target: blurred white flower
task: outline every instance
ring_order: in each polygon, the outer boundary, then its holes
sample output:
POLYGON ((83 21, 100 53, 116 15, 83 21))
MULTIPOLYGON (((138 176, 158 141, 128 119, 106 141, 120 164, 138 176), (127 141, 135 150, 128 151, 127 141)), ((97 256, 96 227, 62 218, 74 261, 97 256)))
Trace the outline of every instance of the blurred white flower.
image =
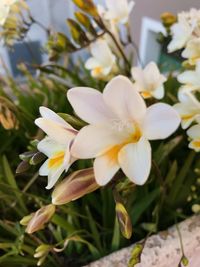
POLYGON ((68 170, 70 166, 76 159, 72 157, 70 151, 72 143, 77 133, 77 131, 63 119, 55 113, 49 109, 44 107, 40 107, 40 113, 42 117, 35 120, 35 124, 43 130, 47 135, 43 140, 39 142, 38 146, 38 150, 45 154, 48 158, 40 168, 39 173, 42 176, 48 176, 48 182, 47 189, 51 189, 55 184, 63 172, 68 170))
POLYGON ((178 14, 178 19, 177 23, 173 24, 171 28, 172 38, 172 40, 168 46, 168 51, 171 52, 184 48, 187 44, 188 41, 194 38, 200 37, 200 10, 194 9, 192 9, 188 12, 182 12, 178 14))
POLYGON ((117 23, 127 24, 129 16, 135 4, 135 2, 131 0, 132 1, 124 0, 105 0, 107 10, 105 14, 105 18, 109 20, 113 20, 117 23))
POLYGON ((177 78, 179 82, 183 84, 181 88, 180 89, 179 94, 192 91, 200 91, 200 60, 196 62, 196 69, 194 70, 189 70, 184 72, 180 74, 179 74, 177 78))
POLYGON ((160 99, 164 97, 164 85, 163 85, 166 80, 165 76, 161 74, 157 66, 154 62, 150 62, 143 70, 139 67, 135 67, 131 69, 132 76, 134 80, 135 81, 134 86, 138 92, 140 92, 143 97, 145 98, 149 98, 153 97, 157 99, 160 99))
POLYGON ((190 128, 187 132, 188 135, 191 141, 189 144, 189 148, 193 149, 197 152, 200 152, 200 118, 197 119, 198 124, 195 125, 190 128))
POLYGON ((191 40, 188 42, 186 47, 182 54, 183 58, 187 58, 189 63, 189 64, 194 65, 196 65, 196 63, 199 59, 200 61, 200 36, 199 38, 195 38, 191 40))
POLYGON ((117 67, 116 62, 116 58, 114 54, 113 54, 106 41, 102 39, 103 40, 98 40, 95 42, 91 44, 90 48, 92 56, 92 57, 87 60, 85 64, 85 68, 89 70, 91 70, 91 75, 96 78, 100 78, 104 79, 108 78, 108 75, 115 71, 116 71, 117 67))
POLYGON ((68 91, 68 98, 77 115, 90 124, 81 129, 74 141, 71 152, 73 156, 83 159, 95 158, 94 165, 95 179, 99 185, 104 185, 109 182, 120 168, 130 180, 136 184, 141 185, 145 183, 149 175, 151 167, 151 147, 148 140, 153 140, 164 139, 170 136, 178 127, 180 123, 180 118, 177 112, 171 106, 161 103, 153 105, 147 108, 143 99, 134 87, 132 82, 127 78, 123 76, 117 76, 110 81, 105 88, 103 94, 94 89, 82 87, 74 88, 68 91))
POLYGON ((196 97, 191 93, 189 92, 184 92, 186 93, 179 94, 179 100, 180 102, 174 105, 175 110, 176 109, 180 116, 182 121, 181 124, 183 129, 185 129, 189 127, 200 115, 200 103, 196 97))
POLYGON ((20 0, 1 0, 0 3, 0 26, 3 26, 9 14, 11 6, 19 1, 20 0))

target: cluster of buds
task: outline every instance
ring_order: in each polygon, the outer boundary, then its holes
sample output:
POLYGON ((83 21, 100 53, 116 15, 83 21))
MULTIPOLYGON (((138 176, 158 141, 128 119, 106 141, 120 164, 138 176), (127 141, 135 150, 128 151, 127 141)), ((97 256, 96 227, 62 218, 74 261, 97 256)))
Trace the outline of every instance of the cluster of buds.
POLYGON ((2 0, 0 4, 0 26, 1 28, 0 37, 4 42, 7 46, 12 46, 14 42, 14 41, 21 40, 25 35, 30 26, 30 22, 27 22, 29 15, 29 10, 28 6, 25 1, 26 0, 2 0))

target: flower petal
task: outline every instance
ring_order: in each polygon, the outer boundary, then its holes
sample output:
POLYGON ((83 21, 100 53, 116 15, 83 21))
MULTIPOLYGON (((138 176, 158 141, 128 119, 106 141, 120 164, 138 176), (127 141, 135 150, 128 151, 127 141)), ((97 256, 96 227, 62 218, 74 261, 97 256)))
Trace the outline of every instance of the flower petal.
POLYGON ((139 121, 144 117, 146 110, 146 106, 144 101, 138 92, 134 87, 132 82, 127 78, 124 76, 118 76, 114 78, 106 85, 106 86, 103 93, 104 100, 108 106, 112 109, 114 113, 118 115, 120 119, 133 120, 139 121))
POLYGON ((47 156, 50 157, 57 152, 62 151, 66 149, 66 146, 61 145, 57 143, 57 142, 52 139, 48 137, 45 137, 44 139, 39 142, 37 146, 38 150, 47 156))
POLYGON ((126 145, 120 150, 118 158, 120 167, 121 167, 123 171, 130 180, 134 183, 138 185, 143 185, 146 181, 147 180, 150 173, 151 165, 151 147, 149 142, 143 137, 142 137, 139 142, 126 145))
POLYGON ((47 159, 40 168, 39 171, 39 175, 42 176, 47 176, 49 172, 48 163, 49 165, 49 159, 47 159))
POLYGON ((42 117, 48 119, 48 120, 52 120, 54 122, 62 125, 67 128, 71 129, 75 129, 73 127, 58 115, 54 112, 48 108, 42 106, 41 108, 40 106, 40 113, 42 117))
POLYGON ((180 83, 184 84, 188 84, 194 86, 200 87, 199 75, 198 74, 196 71, 186 71, 184 72, 179 75, 178 76, 177 78, 180 83))
POLYGON ((101 185, 102 186, 106 185, 113 177, 120 168, 118 163, 117 158, 118 155, 116 154, 112 156, 108 153, 96 158, 94 162, 94 169, 95 177, 97 184, 101 185))
POLYGON ((65 128, 62 126, 56 123, 51 120, 43 118, 39 118, 35 120, 35 124, 43 130, 50 138, 54 140, 60 144, 65 144, 67 143, 75 137, 76 133, 74 130, 65 128))
POLYGON ((88 59, 85 64, 85 68, 89 70, 99 67, 100 67, 100 65, 98 61, 93 57, 92 57, 88 59))
POLYGON ((112 129, 112 125, 105 125, 99 126, 89 125, 83 128, 82 128, 75 139, 71 149, 71 153, 75 158, 84 159, 93 158, 102 155, 112 148, 114 146, 117 144, 121 143, 125 140, 123 139, 125 138, 120 135, 116 135, 118 134, 112 129))
POLYGON ((91 124, 101 123, 105 121, 114 116, 104 102, 102 94, 98 91, 94 89, 86 87, 77 87, 69 90, 67 94, 68 99, 76 113, 80 118, 87 122, 91 124))
POLYGON ((191 127, 187 132, 188 136, 193 139, 200 139, 200 125, 195 125, 191 127))
POLYGON ((59 166, 61 167, 49 173, 48 178, 48 183, 46 187, 46 189, 51 189, 56 183, 64 171, 65 169, 63 165, 61 166, 59 166))
POLYGON ((143 124, 143 133, 145 137, 149 140, 151 140, 164 139, 168 137, 174 132, 175 132, 179 125, 181 121, 180 117, 174 108, 169 105, 163 103, 159 103, 151 106, 147 109, 146 115, 143 124))
POLYGON ((95 42, 91 44, 90 49, 91 47, 91 53, 94 58, 99 62, 102 67, 107 67, 112 66, 115 62, 116 58, 112 52, 106 41, 102 39, 100 39, 95 42))
POLYGON ((164 87, 162 84, 161 86, 156 89, 156 90, 152 92, 152 95, 157 99, 162 99, 164 96, 164 87))

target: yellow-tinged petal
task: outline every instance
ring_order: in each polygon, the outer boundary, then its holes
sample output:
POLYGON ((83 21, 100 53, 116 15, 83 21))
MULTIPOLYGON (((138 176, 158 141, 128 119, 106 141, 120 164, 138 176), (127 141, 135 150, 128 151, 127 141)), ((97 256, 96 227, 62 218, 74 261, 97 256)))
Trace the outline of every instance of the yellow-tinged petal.
POLYGON ((123 171, 130 180, 134 183, 138 185, 143 185, 146 181, 147 180, 150 173, 151 165, 151 147, 149 141, 142 137, 139 142, 126 145, 120 150, 118 158, 119 164, 123 171))

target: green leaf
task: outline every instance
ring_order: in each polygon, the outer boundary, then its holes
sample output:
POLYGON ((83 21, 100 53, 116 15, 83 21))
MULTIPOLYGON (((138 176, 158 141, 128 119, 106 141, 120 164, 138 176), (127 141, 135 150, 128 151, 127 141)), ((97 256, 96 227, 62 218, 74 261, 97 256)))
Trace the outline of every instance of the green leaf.
POLYGON ((28 213, 27 209, 23 200, 22 195, 19 189, 14 176, 12 172, 6 157, 4 155, 2 158, 2 162, 5 175, 5 177, 9 185, 14 189, 13 192, 15 195, 17 199, 18 203, 20 207, 24 213, 28 213))
POLYGON ((142 198, 140 199, 133 205, 132 210, 131 216, 132 218, 132 224, 135 225, 136 225, 140 217, 152 203, 160 193, 160 189, 158 188, 147 194, 142 198))
POLYGON ((173 186, 168 198, 169 199, 169 203, 172 205, 175 201, 177 197, 177 196, 182 189, 182 187, 184 183, 184 181, 187 175, 190 170, 191 166, 196 155, 194 151, 191 151, 187 158, 186 159, 184 163, 182 168, 180 170, 178 175, 175 180, 173 184, 173 186))
POLYGON ((112 241, 111 245, 112 251, 117 251, 115 250, 119 249, 120 245, 120 230, 119 223, 117 218, 116 216, 115 222, 113 234, 112 241))

